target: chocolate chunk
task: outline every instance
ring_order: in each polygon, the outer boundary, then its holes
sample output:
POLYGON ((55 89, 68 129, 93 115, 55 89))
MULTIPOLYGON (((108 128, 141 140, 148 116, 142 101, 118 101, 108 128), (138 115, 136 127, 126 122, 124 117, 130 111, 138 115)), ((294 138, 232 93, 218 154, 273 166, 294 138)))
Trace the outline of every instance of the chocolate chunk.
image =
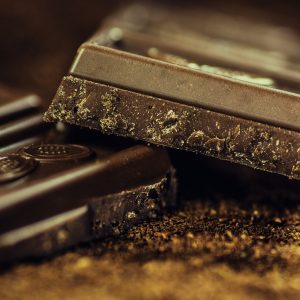
POLYGON ((37 95, 33 94, 28 94, 18 91, 13 90, 0 84, 0 104, 1 108, 0 113, 0 123, 8 122, 9 120, 13 120, 17 117, 24 116, 36 112, 40 111, 42 106, 42 101, 37 95))
POLYGON ((10 124, 17 124, 20 120, 19 116, 15 115, 2 125, 19 136, 12 144, 6 144, 0 151, 6 154, 0 158, 0 262, 4 263, 23 258, 49 255, 73 245, 93 239, 122 233, 134 224, 154 217, 167 207, 171 207, 175 204, 176 184, 173 167, 165 150, 132 143, 116 138, 103 137, 95 141, 93 132, 71 128, 59 124, 57 127, 40 132, 32 130, 33 144, 25 143, 27 135, 20 127, 15 128, 10 124))
POLYGON ((47 255, 52 255, 57 252, 81 242, 87 241, 91 239, 90 226, 90 218, 87 205, 54 216, 16 229, 5 233, 0 236, 0 262, 4 264, 24 258, 43 257, 47 255))
POLYGON ((42 101, 37 95, 32 94, 28 94, 13 90, 4 86, 0 86, 0 153, 5 153, 14 147, 14 143, 23 144, 31 143, 37 140, 37 136, 42 134, 49 129, 49 126, 43 122, 42 117, 43 106, 42 101))
POLYGON ((0 159, 1 166, 0 213, 0 250, 7 255, 2 256, 4 261, 26 256, 45 255, 81 241, 122 233, 131 226, 145 219, 152 218, 160 213, 161 209, 174 205, 176 185, 174 177, 174 173, 167 154, 164 150, 152 148, 145 146, 134 146, 116 151, 112 148, 110 153, 105 149, 106 154, 102 154, 101 143, 90 148, 85 145, 63 144, 64 145, 50 144, 35 145, 21 149, 18 154, 10 155, 0 159), (42 160, 39 152, 35 157, 37 147, 42 149, 42 160), (82 235, 77 234, 77 227, 82 227, 81 231, 82 235), (60 158, 58 152, 62 153, 60 158), (157 196, 153 197, 154 192, 157 196))
POLYGON ((282 56, 271 54, 262 41, 246 46, 240 37, 226 41, 226 36, 212 37, 206 32, 201 32, 201 27, 196 24, 197 17, 191 12, 191 21, 177 11, 138 6, 133 6, 108 20, 103 27, 92 39, 81 46, 68 75, 64 77, 55 97, 44 118, 47 121, 60 121, 98 130, 104 133, 129 137, 159 145, 191 151, 246 165, 263 170, 282 174, 294 179, 300 179, 300 98, 299 94, 300 72, 299 60, 294 57, 297 51, 289 51, 282 56))

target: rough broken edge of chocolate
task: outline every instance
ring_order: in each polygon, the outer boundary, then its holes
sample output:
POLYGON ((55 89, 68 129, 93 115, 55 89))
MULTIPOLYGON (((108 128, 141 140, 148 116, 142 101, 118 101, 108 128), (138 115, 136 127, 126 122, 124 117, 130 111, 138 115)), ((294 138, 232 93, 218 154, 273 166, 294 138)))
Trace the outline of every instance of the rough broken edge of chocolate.
MULTIPOLYGON (((143 221, 154 219, 160 215, 164 209, 175 207, 176 203, 177 180, 175 175, 175 171, 172 166, 165 176, 150 184, 143 185, 127 191, 98 198, 91 199, 88 206, 73 210, 80 210, 75 217, 68 218, 66 213, 58 217, 66 220, 60 220, 61 223, 55 222, 55 217, 51 218, 54 225, 49 224, 47 229, 18 242, 10 247, 0 247, 0 263, 5 265, 17 260, 25 259, 41 258, 55 254, 79 243, 111 236, 115 236, 126 232, 130 227, 143 221)), ((39 226, 40 222, 35 225, 39 226)))
POLYGON ((100 238, 111 236, 117 236, 126 231, 131 227, 145 220, 156 219, 166 208, 174 208, 176 203, 177 183, 175 172, 172 166, 165 177, 154 183, 136 188, 135 190, 123 192, 113 195, 108 195, 99 199, 95 199, 90 202, 90 204, 92 215, 92 233, 93 237, 100 238), (106 214, 108 210, 111 214, 106 214))
POLYGON ((285 175, 292 179, 300 179, 300 133, 216 112, 138 93, 70 76, 66 76, 63 80, 52 103, 44 116, 44 120, 50 122, 60 121, 89 128, 98 130, 106 134, 113 134, 145 141, 154 144, 178 149, 187 150, 245 165, 262 170, 285 175))

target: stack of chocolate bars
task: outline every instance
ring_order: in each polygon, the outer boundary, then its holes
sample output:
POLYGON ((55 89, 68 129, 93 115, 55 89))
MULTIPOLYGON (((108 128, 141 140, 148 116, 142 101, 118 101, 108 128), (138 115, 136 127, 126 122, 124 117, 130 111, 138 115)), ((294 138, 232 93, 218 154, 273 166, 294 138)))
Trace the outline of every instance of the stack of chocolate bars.
POLYGON ((1 87, 0 98, 0 263, 9 262, 19 259, 46 256, 79 243, 109 236, 118 235, 139 222, 153 218, 176 204, 177 185, 176 172, 168 155, 168 148, 191 151, 289 177, 294 180, 300 180, 300 47, 293 35, 286 36, 286 44, 279 43, 281 37, 277 28, 243 22, 234 30, 226 30, 231 20, 222 15, 222 22, 216 22, 212 14, 159 6, 137 4, 128 7, 107 19, 97 33, 80 47, 68 74, 63 78, 53 101, 42 119, 43 103, 37 95, 27 95, 1 87), (244 32, 254 33, 245 39, 244 32), (264 32, 262 37, 256 32, 264 32))

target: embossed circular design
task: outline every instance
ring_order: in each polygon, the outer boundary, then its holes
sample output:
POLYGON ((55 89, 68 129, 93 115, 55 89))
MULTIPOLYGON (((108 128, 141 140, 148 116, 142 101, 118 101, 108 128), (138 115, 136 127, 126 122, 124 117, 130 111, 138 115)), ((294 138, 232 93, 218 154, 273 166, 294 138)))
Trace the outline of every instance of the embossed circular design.
POLYGON ((84 146, 72 144, 41 144, 39 145, 32 145, 28 147, 23 148, 20 153, 23 156, 33 158, 41 162, 49 162, 70 161, 75 161, 87 158, 91 156, 92 152, 90 149, 84 146))
POLYGON ((0 157, 0 183, 3 183, 17 179, 26 175, 32 171, 37 167, 38 163, 36 160, 29 158, 25 158, 19 155, 10 155, 2 157, 0 157))

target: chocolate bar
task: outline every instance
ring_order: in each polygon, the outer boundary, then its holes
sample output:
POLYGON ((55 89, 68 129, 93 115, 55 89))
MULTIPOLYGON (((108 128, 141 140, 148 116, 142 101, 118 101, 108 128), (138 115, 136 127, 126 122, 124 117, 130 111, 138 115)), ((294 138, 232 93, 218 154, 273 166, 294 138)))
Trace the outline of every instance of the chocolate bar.
MULTIPOLYGON (((176 181, 173 169, 166 150, 140 145, 114 138, 103 137, 95 141, 93 131, 86 135, 86 131, 66 127, 59 129, 49 129, 41 135, 38 131, 33 138, 35 142, 16 147, 5 146, 0 161, 0 263, 6 263, 19 259, 46 256, 81 242, 85 242, 97 238, 120 234, 136 223, 155 217, 166 207, 171 207, 175 204, 176 188, 176 181)), ((13 129, 21 141, 26 134, 18 127, 13 129)), ((11 120, 3 125, 10 129, 11 120)), ((12 123, 17 123, 19 118, 15 117, 12 123)))
POLYGON ((134 146, 118 151, 114 151, 101 155, 101 147, 90 149, 85 146, 70 144, 43 144, 31 146, 21 149, 19 154, 12 154, 0 159, 1 173, 0 180, 1 184, 0 225, 0 255, 2 262, 26 256, 45 255, 84 241, 121 233, 137 222, 156 216, 161 209, 174 205, 175 185, 172 169, 166 151, 145 146, 134 146))
POLYGON ((10 120, 14 120, 15 118, 27 115, 41 110, 42 106, 42 101, 37 95, 33 94, 29 94, 11 89, 11 88, 1 85, 0 86, 0 104, 1 108, 0 115, 0 120, 1 124, 10 120))
POLYGON ((42 99, 38 96, 34 94, 29 94, 11 89, 5 86, 0 86, 0 154, 11 151, 14 147, 17 148, 23 145, 29 144, 37 141, 37 137, 42 135, 51 127, 43 122, 43 115, 42 111, 44 111, 42 99))
POLYGON ((197 25, 197 14, 193 12, 182 14, 176 10, 139 5, 129 8, 108 20, 99 32, 80 47, 69 73, 63 80, 52 103, 44 117, 47 122, 60 121, 98 130, 104 133, 129 137, 158 145, 196 152, 260 169, 285 175, 294 179, 300 179, 300 98, 299 94, 300 72, 299 57, 295 57, 297 51, 283 51, 279 54, 273 53, 262 42, 246 44, 238 38, 231 38, 209 35, 207 31, 201 32, 201 26, 197 25))

